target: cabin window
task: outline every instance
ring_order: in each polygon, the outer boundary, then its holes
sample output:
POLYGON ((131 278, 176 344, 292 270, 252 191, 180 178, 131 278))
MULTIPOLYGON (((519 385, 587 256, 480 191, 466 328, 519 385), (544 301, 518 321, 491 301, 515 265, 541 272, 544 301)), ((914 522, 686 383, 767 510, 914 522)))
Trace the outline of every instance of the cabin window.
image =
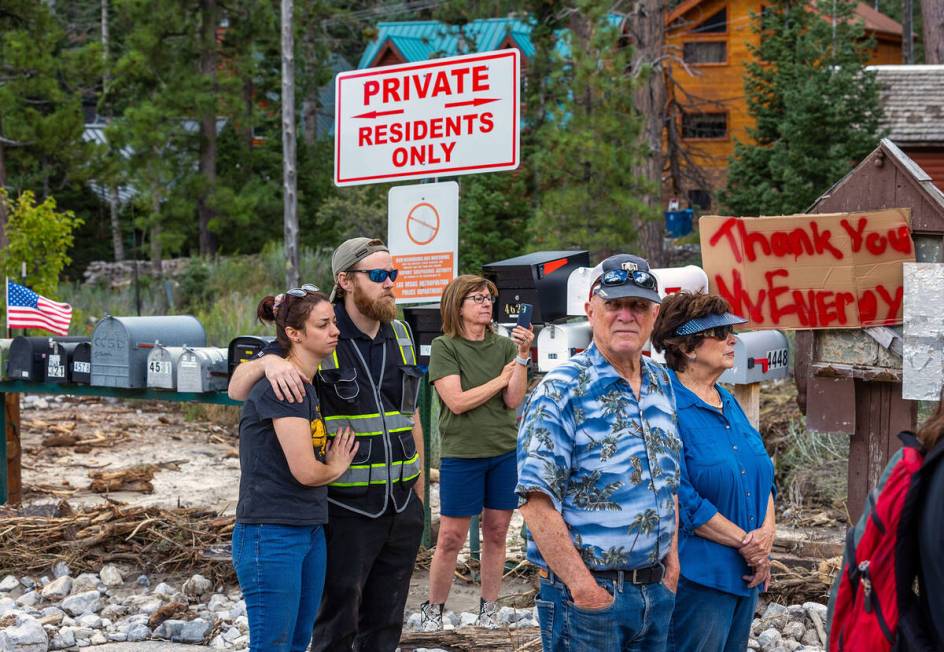
POLYGON ((723 8, 693 29, 691 31, 694 33, 725 33, 727 30, 727 23, 726 8, 723 8))
POLYGON ((694 189, 688 191, 688 195, 689 205, 694 208, 696 207, 702 210, 709 210, 711 207, 711 196, 709 192, 703 189, 694 189))
POLYGON ((682 137, 688 139, 721 139, 727 137, 727 113, 683 113, 682 120, 682 137))
POLYGON ((687 42, 683 44, 683 59, 686 63, 693 64, 722 64, 727 62, 726 42, 722 41, 710 41, 706 42, 687 42))

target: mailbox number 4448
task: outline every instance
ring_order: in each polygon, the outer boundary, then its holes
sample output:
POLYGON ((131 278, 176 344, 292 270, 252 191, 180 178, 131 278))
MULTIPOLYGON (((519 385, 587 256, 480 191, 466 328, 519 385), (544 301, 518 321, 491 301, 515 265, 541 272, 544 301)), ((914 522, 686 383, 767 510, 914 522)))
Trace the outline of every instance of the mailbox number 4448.
POLYGON ((788 363, 788 349, 778 349, 780 350, 769 351, 767 355, 768 367, 772 369, 773 368, 786 367, 788 363))

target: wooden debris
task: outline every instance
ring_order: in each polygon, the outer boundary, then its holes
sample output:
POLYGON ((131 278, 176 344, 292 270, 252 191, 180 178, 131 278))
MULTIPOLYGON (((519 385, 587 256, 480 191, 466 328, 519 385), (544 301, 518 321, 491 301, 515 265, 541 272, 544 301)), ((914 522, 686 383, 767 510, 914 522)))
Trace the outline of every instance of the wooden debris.
POLYGON ((185 614, 188 610, 188 604, 181 602, 170 602, 158 608, 148 619, 148 627, 153 630, 166 620, 172 619, 177 616, 185 614))
POLYGON ((97 493, 105 493, 119 491, 133 491, 147 493, 153 493, 153 484, 151 483, 158 466, 153 464, 142 464, 115 471, 93 471, 88 474, 92 481, 89 487, 90 491, 97 493))
POLYGON ((444 648, 449 650, 464 651, 478 650, 509 651, 539 650, 541 646, 540 632, 538 627, 506 628, 493 629, 474 627, 464 627, 460 629, 446 630, 431 632, 403 632, 400 642, 400 649, 405 652, 421 648, 444 648))

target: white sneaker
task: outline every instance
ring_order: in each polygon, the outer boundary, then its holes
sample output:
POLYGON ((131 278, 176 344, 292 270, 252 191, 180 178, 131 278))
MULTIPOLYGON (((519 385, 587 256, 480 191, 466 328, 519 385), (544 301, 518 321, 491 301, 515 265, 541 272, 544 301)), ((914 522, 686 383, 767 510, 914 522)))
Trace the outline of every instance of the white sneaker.
POLYGON ((498 620, 498 615, 499 607, 497 603, 493 601, 480 600, 480 612, 477 626, 491 629, 499 627, 498 620))
POLYGON ((433 605, 426 601, 420 606, 420 631, 427 632, 439 631, 443 629, 443 604, 433 605))

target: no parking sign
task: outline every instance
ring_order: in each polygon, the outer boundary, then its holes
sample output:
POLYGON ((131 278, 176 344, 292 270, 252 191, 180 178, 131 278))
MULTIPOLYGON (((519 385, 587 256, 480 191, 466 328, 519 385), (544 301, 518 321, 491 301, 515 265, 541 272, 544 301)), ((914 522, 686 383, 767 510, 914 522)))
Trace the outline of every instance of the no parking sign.
POLYGON ((455 181, 391 188, 388 199, 388 231, 387 242, 399 276, 393 288, 397 303, 421 303, 438 301, 446 285, 457 275, 458 257, 458 185, 455 181))

